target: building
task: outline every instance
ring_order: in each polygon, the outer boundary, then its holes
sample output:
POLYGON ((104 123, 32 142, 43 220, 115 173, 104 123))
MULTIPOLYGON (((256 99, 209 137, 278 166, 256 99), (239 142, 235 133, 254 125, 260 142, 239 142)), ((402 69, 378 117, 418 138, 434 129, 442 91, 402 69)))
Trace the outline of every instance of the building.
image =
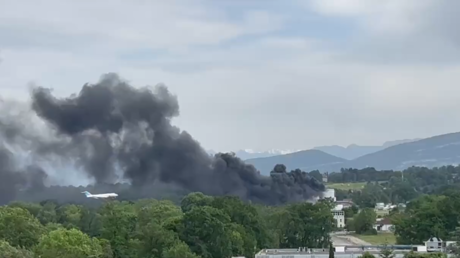
POLYGON ((331 189, 327 188, 323 194, 323 198, 330 198, 335 202, 336 202, 335 191, 335 189, 331 189))
POLYGON ((387 232, 392 231, 394 227, 389 218, 384 218, 382 219, 377 219, 376 223, 374 225, 374 229, 376 229, 378 231, 387 232))
POLYGON ((441 239, 437 237, 431 237, 425 242, 425 246, 426 246, 428 252, 439 251, 441 251, 443 247, 443 243, 442 239, 441 239))
POLYGON ((351 199, 345 199, 341 201, 336 201, 337 206, 338 205, 342 205, 344 209, 348 208, 353 206, 354 204, 351 199))
MULTIPOLYGON (((255 254, 255 258, 329 258, 329 249, 327 248, 322 249, 316 248, 300 247, 296 249, 264 249, 255 254)), ((374 247, 369 246, 365 249, 359 246, 334 246, 334 256, 340 258, 356 258, 362 256, 364 252, 368 252, 377 257, 379 256, 380 250, 374 247)), ((394 251, 395 258, 404 258, 406 254, 412 251, 419 253, 426 253, 427 251, 425 246, 410 246, 404 245, 402 246, 398 246, 398 251, 394 251)))
POLYGON ((344 228, 345 226, 345 214, 343 210, 343 206, 342 205, 338 205, 331 211, 334 219, 335 219, 337 228, 344 228))
POLYGON ((322 175, 322 181, 323 183, 327 183, 328 181, 328 173, 327 172, 323 174, 322 175))

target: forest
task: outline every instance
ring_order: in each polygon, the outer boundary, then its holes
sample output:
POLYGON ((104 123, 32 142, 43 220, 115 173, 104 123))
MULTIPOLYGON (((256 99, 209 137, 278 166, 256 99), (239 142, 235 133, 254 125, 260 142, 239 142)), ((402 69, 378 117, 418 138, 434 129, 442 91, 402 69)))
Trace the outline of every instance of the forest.
MULTIPOLYGON (((418 197, 428 194, 442 194, 447 191, 459 189, 460 185, 460 166, 446 166, 437 168, 412 167, 402 171, 378 171, 373 168, 357 169, 343 169, 338 173, 328 173, 328 183, 342 183, 346 184, 361 183, 366 183, 363 188, 358 191, 353 189, 346 190, 340 189, 336 189, 336 198, 339 200, 348 199, 352 199, 355 204, 362 208, 366 207, 373 208, 377 202, 390 203, 396 204, 401 203, 405 203, 418 197)), ((308 174, 318 179, 321 175, 318 171, 313 171, 308 174)))
MULTIPOLYGON (((53 258, 57 257, 68 258, 92 257, 105 258, 205 258, 241 256, 254 257, 255 253, 264 248, 296 248, 300 246, 329 248, 331 244, 330 233, 337 230, 331 211, 335 204, 326 198, 315 203, 305 202, 292 202, 274 206, 256 203, 234 196, 209 196, 199 192, 192 192, 180 198, 168 196, 160 199, 150 199, 106 201, 66 202, 52 200, 40 201, 15 201, 0 207, 0 257, 23 258, 53 258)), ((388 216, 392 221, 398 244, 423 244, 429 237, 436 236, 446 240, 460 240, 460 194, 457 176, 460 171, 459 167, 449 166, 435 169, 411 168, 402 172, 367 169, 359 170, 351 169, 328 175, 329 182, 338 183, 367 182, 361 190, 337 192, 353 199, 357 205, 345 210, 350 229, 359 233, 371 232, 376 216, 372 206, 377 202, 403 202, 407 204, 405 209, 394 208, 388 216)), ((62 187, 63 192, 70 189, 77 191, 78 187, 62 187)), ((318 179, 315 170, 307 175, 318 179)), ((413 253, 407 257, 418 257, 413 253)), ((371 257, 369 253, 362 257, 371 257)))
POLYGON ((333 204, 327 200, 314 203, 298 203, 275 207, 256 205, 243 201, 236 197, 226 196, 213 197, 197 193, 190 193, 182 199, 179 205, 167 200, 143 199, 134 202, 124 201, 108 201, 96 208, 73 204, 60 204, 50 201, 39 203, 13 202, 0 208, 0 249, 1 257, 22 258, 34 257, 49 258, 78 258, 82 257, 121 258, 153 257, 158 258, 191 258, 200 257, 205 258, 241 256, 251 257, 262 248, 296 248, 300 246, 319 247, 330 247, 330 234, 334 229, 333 217, 330 212, 333 204))

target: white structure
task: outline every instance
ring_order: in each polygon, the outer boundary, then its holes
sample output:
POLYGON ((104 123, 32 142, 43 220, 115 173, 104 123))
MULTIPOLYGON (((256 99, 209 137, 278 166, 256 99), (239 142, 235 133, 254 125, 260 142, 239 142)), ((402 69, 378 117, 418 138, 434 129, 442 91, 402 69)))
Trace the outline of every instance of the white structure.
POLYGON ((443 240, 439 238, 435 237, 430 237, 425 243, 425 245, 427 249, 427 251, 432 251, 430 252, 437 251, 442 251, 443 245, 443 240))
POLYGON ((91 192, 85 191, 81 193, 84 193, 87 198, 100 199, 113 199, 119 196, 117 195, 119 194, 113 193, 95 194, 93 194, 89 193, 91 192))
POLYGON ((375 209, 382 210, 384 209, 385 205, 384 203, 376 203, 375 208, 375 209))
POLYGON ((337 229, 338 228, 344 228, 345 226, 345 214, 343 210, 343 206, 341 205, 337 205, 332 211, 333 216, 336 222, 337 229))
POLYGON ((326 189, 324 193, 323 194, 323 198, 331 198, 335 203, 336 199, 335 194, 335 189, 326 189))
POLYGON ((377 219, 377 220, 373 227, 378 231, 382 231, 385 232, 392 231, 394 227, 390 220, 391 219, 385 218, 379 218, 381 219, 377 219))
POLYGON ((353 202, 349 199, 345 199, 341 201, 336 201, 337 206, 338 205, 342 205, 344 209, 345 208, 348 208, 353 206, 353 202))

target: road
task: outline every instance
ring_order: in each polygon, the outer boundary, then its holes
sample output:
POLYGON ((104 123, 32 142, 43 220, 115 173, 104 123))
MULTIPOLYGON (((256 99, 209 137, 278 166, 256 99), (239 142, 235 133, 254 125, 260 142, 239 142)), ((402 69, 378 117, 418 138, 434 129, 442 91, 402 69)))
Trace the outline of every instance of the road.
MULTIPOLYGON (((366 245, 373 245, 356 237, 349 235, 338 233, 340 234, 333 234, 331 235, 331 239, 333 243, 334 246, 345 246, 343 245, 352 246, 357 246, 357 248, 352 248, 348 247, 346 251, 353 252, 362 252, 362 250, 361 246, 366 245)), ((378 251, 375 249, 367 248, 366 251, 378 251)))
POLYGON ((355 245, 359 246, 366 245, 371 245, 371 244, 356 237, 349 235, 347 235, 342 233, 338 233, 336 234, 331 234, 331 239, 334 245, 338 246, 345 245, 355 245))

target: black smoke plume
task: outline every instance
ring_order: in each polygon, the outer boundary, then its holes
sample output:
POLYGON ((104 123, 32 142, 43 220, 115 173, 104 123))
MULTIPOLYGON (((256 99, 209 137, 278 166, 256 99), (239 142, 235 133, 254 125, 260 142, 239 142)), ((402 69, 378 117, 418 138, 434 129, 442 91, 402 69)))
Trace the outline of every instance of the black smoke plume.
MULTIPOLYGON (((321 194, 325 187, 315 179, 300 171, 287 172, 283 171, 269 177, 261 176, 252 165, 248 165, 232 154, 219 153, 212 157, 190 135, 171 124, 171 119, 179 114, 179 107, 177 99, 165 86, 134 88, 114 74, 107 74, 96 84, 85 84, 79 94, 64 98, 54 97, 50 89, 39 87, 32 90, 32 109, 49 127, 48 136, 44 137, 30 129, 28 125, 20 124, 14 119, 0 121, 0 131, 5 144, 14 149, 28 150, 33 161, 39 164, 43 161, 51 162, 70 163, 94 179, 97 185, 112 186, 122 178, 129 181, 131 186, 129 191, 132 197, 148 197, 158 193, 157 188, 166 186, 185 192, 199 191, 211 195, 237 195, 245 199, 268 204, 278 204, 287 202, 304 200, 321 194)), ((16 171, 12 164, 12 152, 5 147, 0 151, 0 193, 4 194, 0 202, 4 203, 15 198, 14 190, 17 186, 26 184, 37 192, 43 191, 43 180, 47 175, 35 164, 24 171, 16 171)), ((57 176, 65 177, 63 172, 57 176)))

